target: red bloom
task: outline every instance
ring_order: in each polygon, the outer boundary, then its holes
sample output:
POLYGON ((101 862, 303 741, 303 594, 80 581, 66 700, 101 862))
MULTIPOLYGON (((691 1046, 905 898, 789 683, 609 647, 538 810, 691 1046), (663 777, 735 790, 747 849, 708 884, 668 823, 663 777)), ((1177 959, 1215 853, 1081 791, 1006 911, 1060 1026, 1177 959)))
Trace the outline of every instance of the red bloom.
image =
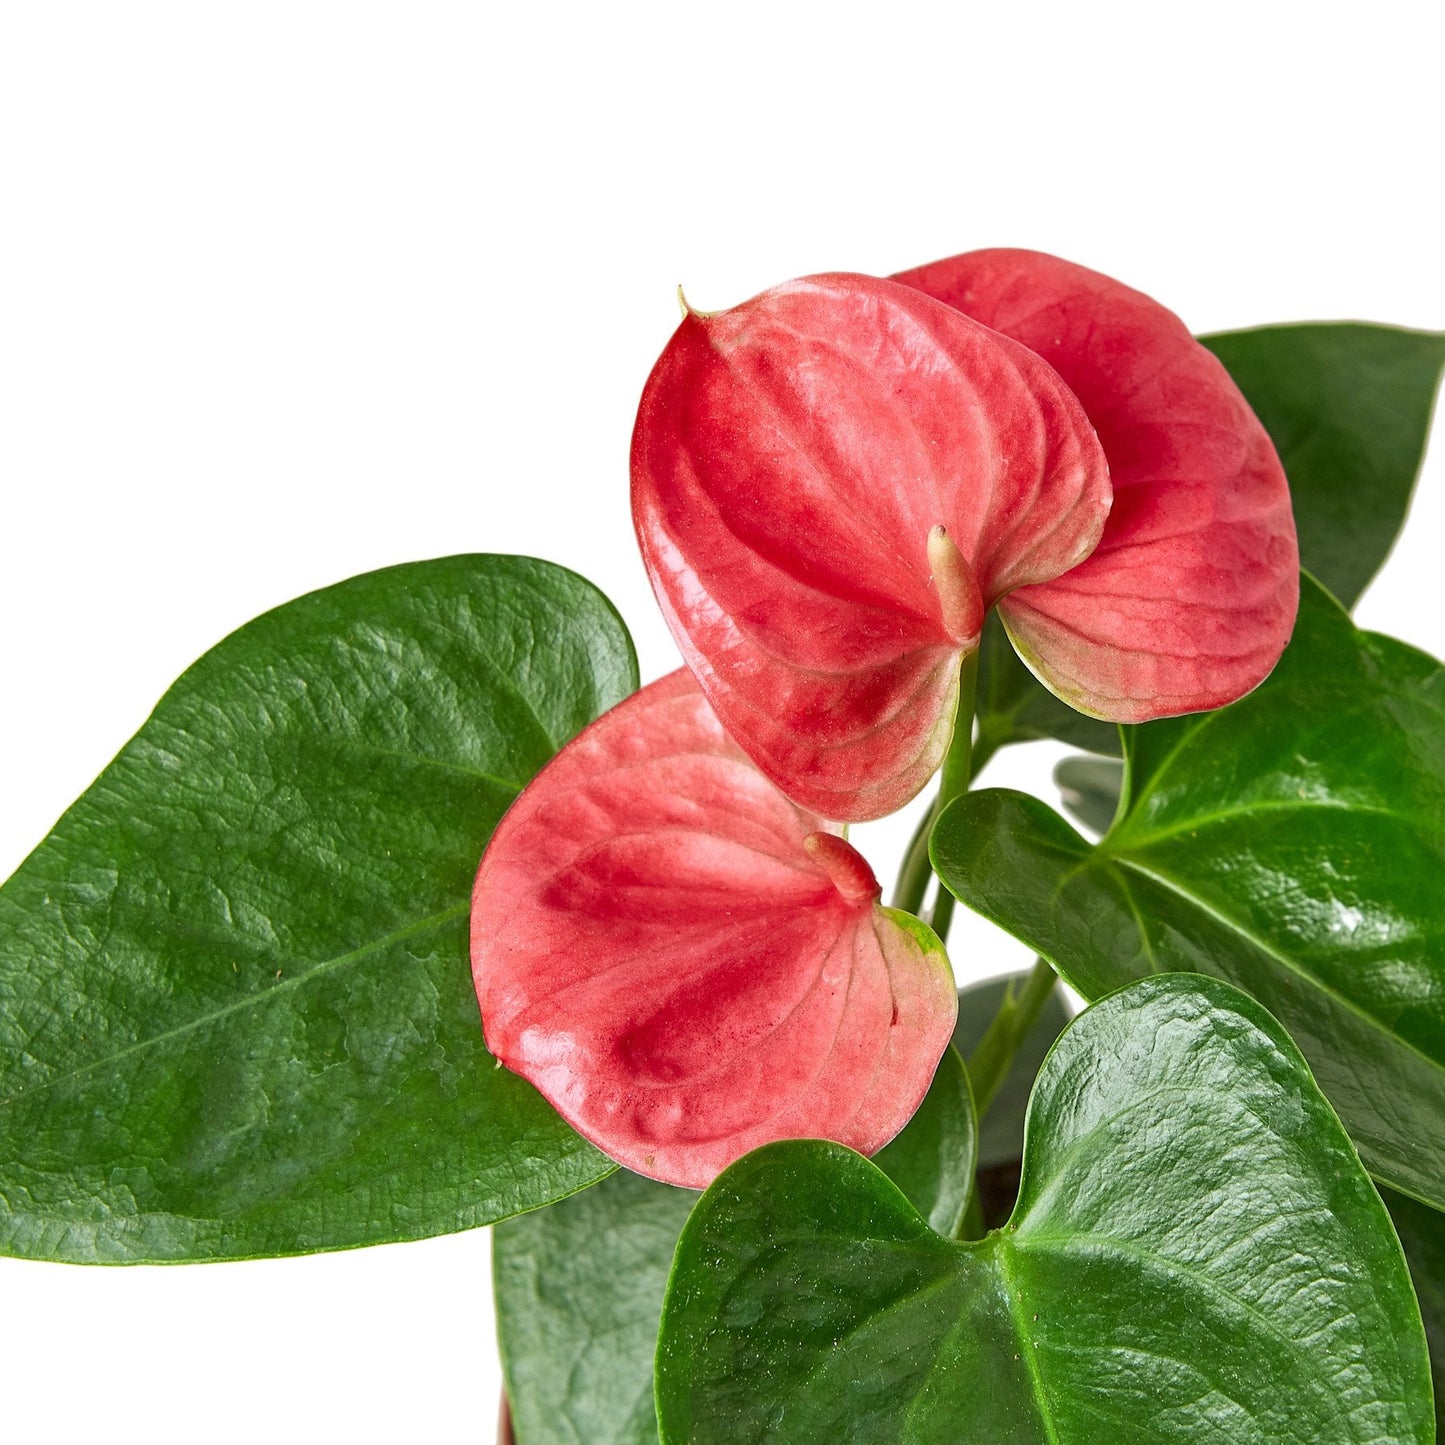
POLYGON ((960 657, 975 648, 986 608, 1018 588, 1056 578, 1086 558, 1099 539, 1110 500, 1106 463, 1078 400, 1034 353, 907 287, 862 276, 828 275, 789 283, 715 317, 690 312, 666 348, 644 390, 633 441, 633 517, 656 593, 693 671, 725 725, 763 771, 793 798, 827 818, 862 819, 893 812, 919 790, 940 763, 951 736, 960 657))
POLYGON ((764 1143, 791 1137, 827 1137, 867 1153, 877 1150, 912 1117, 952 1033, 957 998, 942 944, 914 918, 879 906, 875 876, 849 844, 781 795, 734 745, 685 670, 646 687, 593 724, 543 770, 506 814, 483 858, 473 898, 472 962, 488 1045, 497 1058, 534 1083, 577 1130, 630 1169, 675 1184, 702 1188, 726 1165, 764 1143))
POLYGON ((1265 431, 1217 358, 1195 341, 1179 318, 1149 298, 1098 273, 1039 252, 1001 249, 971 252, 896 277, 1021 343, 1048 361, 1082 402, 1108 459, 1115 500, 1102 539, 1089 558, 1060 578, 1013 593, 999 610, 1019 652, 1053 692, 1083 712, 1126 724, 1219 707, 1249 691, 1269 674, 1289 638, 1298 604, 1298 550, 1287 480, 1265 431))

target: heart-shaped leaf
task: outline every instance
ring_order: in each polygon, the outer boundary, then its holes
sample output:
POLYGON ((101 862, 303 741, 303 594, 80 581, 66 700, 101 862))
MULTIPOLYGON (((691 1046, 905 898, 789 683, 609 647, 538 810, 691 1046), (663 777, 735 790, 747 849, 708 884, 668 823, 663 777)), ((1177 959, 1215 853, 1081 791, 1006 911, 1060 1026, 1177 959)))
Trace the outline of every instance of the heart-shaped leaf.
POLYGON ((724 1173, 696 1206, 680 1240, 659 1337, 657 1402, 664 1443, 770 1439, 926 1442, 1139 1442, 1431 1442, 1433 1417, 1424 1335, 1402 1255, 1385 1211, 1338 1122, 1283 1029, 1251 1000, 1216 980, 1179 976, 1147 980, 1091 1008, 1066 1031, 1044 1065, 1031 1103, 1021 1199, 1007 1226, 975 1244, 941 1240, 872 1164, 834 1145, 789 1142, 758 1151, 724 1173))
POLYGON ((1217 707, 1242 695, 1269 673, 1288 639, 1296 608, 1299 561, 1287 482, 1271 441, 1222 365, 1192 337, 1180 319, 1147 296, 1073 263, 1032 251, 995 249, 962 254, 896 277, 1030 348, 1053 367, 1081 401, 1107 456, 1115 500, 1100 542, 1088 559, 1062 576, 1014 591, 1000 602, 1000 613, 1021 656, 1061 699, 1097 717, 1133 722, 1217 707))
MULTIPOLYGON (((698 1195, 623 1172, 553 1206, 499 1224, 493 1232, 493 1263, 499 1337, 517 1436, 528 1445, 657 1445, 653 1363, 664 1293, 678 1237, 698 1195)), ((973 1169, 975 1133, 967 1077, 956 1051, 948 1049, 923 1104, 901 1133, 874 1160, 937 1232, 951 1236, 962 1220, 973 1169)))
POLYGON ((1205 336, 1199 339, 1223 362, 1273 439, 1288 475, 1298 529, 1301 562, 1350 608, 1387 556, 1402 524, 1424 452, 1434 397, 1445 360, 1445 334, 1358 323, 1318 323, 1270 327, 1205 336))
POLYGON ((458 557, 374 572, 302 598, 243 627, 183 674, 136 736, 0 891, 0 1248, 11 1254, 79 1261, 180 1260, 291 1253, 406 1239, 479 1225, 567 1194, 609 1173, 610 1163, 566 1127, 528 1084, 498 1068, 485 1050, 467 968, 467 898, 480 849, 521 786, 575 731, 636 686, 632 644, 610 604, 584 580, 551 565, 518 558, 458 557))
POLYGON ((719 315, 688 314, 650 376, 640 404, 632 452, 634 520, 655 590, 686 658, 732 736, 787 795, 825 818, 856 820, 890 813, 917 793, 942 760, 951 735, 960 657, 977 647, 986 607, 1019 587, 1057 577, 1087 556, 1097 542, 1111 498, 1104 458, 1075 397, 1033 353, 908 287, 861 276, 833 275, 796 280, 719 315))
POLYGON ((879 887, 866 862, 818 818, 792 804, 743 756, 685 669, 658 681, 607 714, 559 754, 513 806, 484 856, 473 898, 473 966, 488 1043, 501 1060, 532 1081, 578 1130, 631 1170, 684 1187, 700 1187, 747 1150, 780 1137, 829 1137, 873 1153, 900 1130, 922 1100, 952 1031, 957 1004, 948 963, 936 935, 910 915, 878 906, 879 887))
POLYGON ((933 836, 934 864, 954 894, 1043 953, 1085 997, 1097 997, 1134 977, 1179 968, 1221 975, 1255 995, 1290 1029, 1377 1178, 1445 1207, 1445 892, 1445 668, 1396 640, 1357 631, 1337 603, 1313 582, 1305 588, 1295 637, 1273 676, 1251 696, 1220 712, 1127 730, 1126 807, 1102 842, 1092 847, 1044 804, 1015 793, 983 791, 959 800, 941 818, 933 836))

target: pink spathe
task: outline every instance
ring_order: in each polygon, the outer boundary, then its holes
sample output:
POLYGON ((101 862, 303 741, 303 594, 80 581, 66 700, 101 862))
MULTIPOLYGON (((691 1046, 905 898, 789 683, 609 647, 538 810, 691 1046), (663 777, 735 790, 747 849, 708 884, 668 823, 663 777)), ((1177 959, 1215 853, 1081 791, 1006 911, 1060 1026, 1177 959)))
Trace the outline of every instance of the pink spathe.
POLYGON ((688 313, 653 370, 642 396, 632 447, 633 518, 654 589, 688 663, 726 727, 762 770, 797 802, 827 818, 853 821, 891 813, 917 793, 941 762, 951 738, 961 656, 975 648, 985 608, 1014 589, 1058 577, 1089 555, 1102 533, 1111 498, 1104 455, 1078 400, 1033 352, 911 288, 876 278, 838 274, 794 280, 717 316, 688 313))
POLYGON ((473 898, 472 961, 488 1046, 500 1061, 534 1083, 576 1129, 627 1168, 675 1184, 701 1189, 726 1165, 764 1143, 791 1137, 829 1138, 870 1154, 892 1138, 918 1107, 950 1037, 957 1007, 952 977, 942 946, 920 925, 878 905, 878 885, 866 862, 822 820, 786 799, 733 743, 685 669, 652 684, 592 724, 542 771, 506 814, 483 858, 473 898))
POLYGON ((1271 441, 1221 363, 1164 306, 1112 279, 1056 257, 1022 249, 972 251, 895 277, 1021 343, 1049 362, 1077 396, 1097 432, 1109 465, 1115 500, 1101 540, 1088 559, 1055 580, 1022 588, 999 602, 1000 612, 1018 651, 1045 683, 1069 704, 1100 718, 1129 723, 1214 708, 1241 697, 1268 676, 1289 638, 1298 605, 1298 550, 1287 480, 1271 441))

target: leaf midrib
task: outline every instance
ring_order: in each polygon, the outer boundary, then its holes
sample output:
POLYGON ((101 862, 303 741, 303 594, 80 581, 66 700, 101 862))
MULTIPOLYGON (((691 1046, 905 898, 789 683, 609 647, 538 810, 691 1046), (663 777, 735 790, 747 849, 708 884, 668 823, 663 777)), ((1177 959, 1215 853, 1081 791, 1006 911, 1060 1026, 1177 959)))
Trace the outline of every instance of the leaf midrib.
POLYGON ((1033 1343, 1026 1332, 1022 1309, 1022 1299, 1011 1267, 1010 1252, 1014 1246, 1012 1238, 1001 1231, 997 1236, 998 1245, 995 1254, 1003 1281, 1005 1298, 1036 1408, 1048 1445, 1060 1445, 1060 1438, 1043 1384, 1033 1343))
POLYGON ((443 925, 468 914, 470 902, 464 902, 407 925, 357 948, 317 964, 302 973, 290 976, 261 992, 231 1002, 146 1039, 141 1039, 114 1052, 36 1084, 0 1100, 1 1110, 67 1082, 163 1044, 221 1019, 268 1002, 337 969, 359 961, 398 942, 443 925))

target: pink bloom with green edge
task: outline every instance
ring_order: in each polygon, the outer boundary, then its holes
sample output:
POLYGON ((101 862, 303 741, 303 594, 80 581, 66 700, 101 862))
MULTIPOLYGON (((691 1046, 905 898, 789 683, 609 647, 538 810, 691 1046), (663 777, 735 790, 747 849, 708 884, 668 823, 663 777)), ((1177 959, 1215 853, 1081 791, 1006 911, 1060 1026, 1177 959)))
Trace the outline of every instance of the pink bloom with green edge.
POLYGON ((841 273, 796 280, 719 315, 687 314, 647 381, 632 442, 633 512, 641 548, 659 600, 688 663, 729 731, 763 771, 794 800, 824 817, 856 821, 891 813, 915 795, 939 766, 951 738, 961 658, 976 649, 986 608, 1022 587, 1058 578, 1088 556, 1101 536, 1112 496, 1103 452, 1076 397, 1035 353, 907 286, 841 273))
POLYGON ((1099 718, 1130 723, 1218 707, 1240 697, 1268 676, 1289 638, 1299 601, 1298 550, 1287 480, 1264 429, 1219 361, 1193 338, 1178 317, 1148 297, 1098 273, 1047 254, 998 248, 967 253, 895 277, 1030 348, 1049 362, 1080 399, 1108 457, 1115 501, 1101 541, 1089 558, 1056 580, 1019 589, 999 607, 1014 645, 1038 676, 1067 703, 1099 718))
POLYGON ((915 918, 880 906, 878 882, 862 857, 824 822, 783 797, 732 742, 688 672, 681 670, 645 688, 595 722, 548 764, 506 813, 482 860, 473 895, 471 960, 488 1046, 498 1059, 534 1084, 578 1131, 627 1168, 670 1183, 699 1189, 748 1150, 782 1138, 825 1137, 870 1154, 887 1142, 916 1111, 951 1036, 956 1013, 954 982, 940 941, 915 918))

